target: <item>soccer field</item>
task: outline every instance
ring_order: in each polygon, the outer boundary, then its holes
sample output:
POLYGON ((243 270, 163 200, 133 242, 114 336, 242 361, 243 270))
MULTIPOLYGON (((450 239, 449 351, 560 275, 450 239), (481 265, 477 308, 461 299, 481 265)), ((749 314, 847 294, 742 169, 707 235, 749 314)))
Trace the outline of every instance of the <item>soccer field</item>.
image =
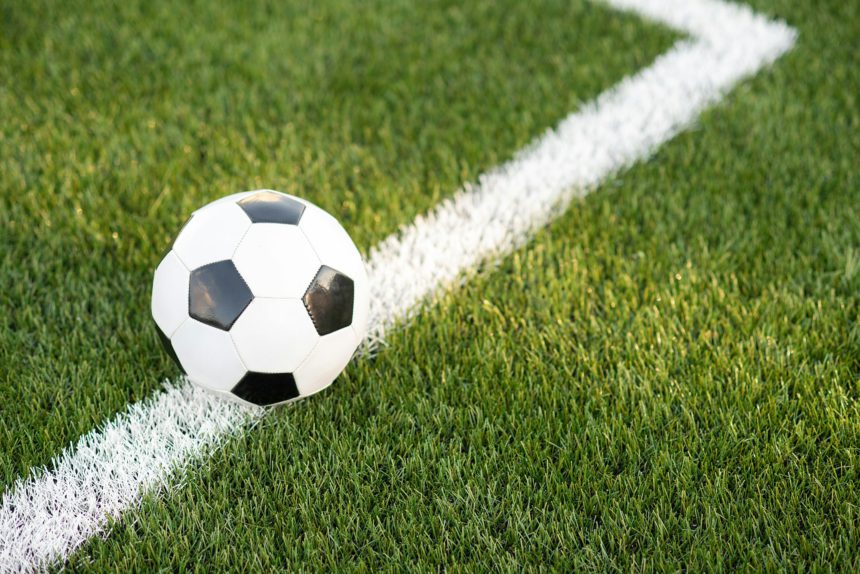
MULTIPOLYGON (((771 64, 765 57, 701 102, 662 102, 662 109, 691 112, 682 132, 668 128, 589 180, 588 163, 573 190, 540 160, 567 151, 564 125, 583 142, 622 132, 636 110, 609 123, 575 123, 622 107, 604 96, 694 42, 684 30, 597 1, 427 2, 322 0, 314 3, 13 2, 0 5, 0 572, 67 566, 76 571, 467 570, 647 571, 651 570, 860 570, 860 102, 860 4, 840 1, 754 0, 753 11, 797 30, 795 44, 771 64), (61 452, 79 460, 78 438, 100 430, 131 405, 152 405, 181 375, 161 348, 148 311, 153 270, 190 212, 226 193, 266 187, 305 197, 341 221, 395 299, 410 281, 386 267, 384 242, 430 226, 448 198, 503 189, 520 164, 560 188, 537 223, 455 269, 454 279, 440 272, 415 311, 394 312, 383 297, 372 303, 385 326, 373 353, 357 357, 329 390, 299 403, 231 423, 156 474, 121 513, 103 517, 95 537, 67 513, 70 547, 34 537, 34 553, 20 552, 21 532, 51 532, 40 521, 21 523, 21 507, 37 499, 61 452)), ((104 482, 147 460, 159 443, 141 441, 141 457, 115 458, 97 471, 104 482)), ((460 240, 453 225, 446 236, 427 234, 408 254, 424 256, 460 240)), ((91 508, 102 509, 101 493, 91 493, 91 508)))

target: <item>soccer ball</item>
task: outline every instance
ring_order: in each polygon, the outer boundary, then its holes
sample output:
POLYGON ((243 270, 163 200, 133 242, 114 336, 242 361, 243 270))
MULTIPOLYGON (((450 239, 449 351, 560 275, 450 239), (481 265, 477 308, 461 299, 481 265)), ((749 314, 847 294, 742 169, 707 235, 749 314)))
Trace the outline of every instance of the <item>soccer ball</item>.
POLYGON ((194 212, 155 271, 152 291, 151 312, 164 347, 190 380, 207 390, 256 405, 272 405, 308 396, 328 386, 346 366, 366 332, 369 305, 368 282, 361 256, 345 230, 331 215, 307 201, 271 190, 258 190, 231 195, 215 201, 194 212))

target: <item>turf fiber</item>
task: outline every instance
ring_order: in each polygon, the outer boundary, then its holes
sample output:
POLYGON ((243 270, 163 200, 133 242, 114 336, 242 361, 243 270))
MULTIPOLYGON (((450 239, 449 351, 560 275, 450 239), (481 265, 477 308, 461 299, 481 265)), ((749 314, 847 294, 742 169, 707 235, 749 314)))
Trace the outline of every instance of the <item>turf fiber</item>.
MULTIPOLYGON (((754 1, 754 8, 786 20, 801 33, 795 50, 743 86, 650 160, 607 182, 515 254, 487 268, 392 336, 380 356, 352 365, 330 391, 272 415, 194 470, 167 496, 150 499, 72 557, 71 567, 82 570, 357 569, 557 569, 561 570, 856 569, 860 566, 860 232, 857 197, 858 110, 860 9, 848 2, 754 1)), ((176 374, 159 348, 147 314, 151 271, 186 215, 201 204, 232 191, 265 186, 308 197, 341 218, 363 251, 623 77, 646 65, 678 39, 664 29, 588 2, 371 3, 328 0, 308 6, 258 3, 4 3, 0 9, 0 311, 0 491, 105 419, 176 374)))

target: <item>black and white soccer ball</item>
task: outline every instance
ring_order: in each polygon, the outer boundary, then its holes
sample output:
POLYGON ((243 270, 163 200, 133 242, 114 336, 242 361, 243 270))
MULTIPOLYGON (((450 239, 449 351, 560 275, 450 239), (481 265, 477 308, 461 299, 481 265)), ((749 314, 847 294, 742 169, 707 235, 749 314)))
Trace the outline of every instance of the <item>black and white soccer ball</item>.
POLYGON ((369 305, 368 282, 362 258, 346 231, 329 213, 304 200, 271 190, 258 190, 231 195, 215 201, 194 212, 155 271, 152 293, 152 315, 165 348, 191 381, 207 390, 256 405, 272 405, 311 395, 330 385, 350 360, 366 332, 369 305))

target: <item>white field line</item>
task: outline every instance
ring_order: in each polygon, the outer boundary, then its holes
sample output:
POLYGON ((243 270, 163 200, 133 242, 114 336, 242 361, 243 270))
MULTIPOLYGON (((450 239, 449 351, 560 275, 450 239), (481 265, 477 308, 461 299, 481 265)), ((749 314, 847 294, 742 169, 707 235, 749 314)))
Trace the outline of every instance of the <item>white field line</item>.
MULTIPOLYGON (((618 84, 516 155, 511 162, 496 168, 376 246, 370 253, 368 264, 371 287, 370 345, 382 341, 387 329, 408 319, 432 294, 446 288, 482 261, 500 256, 526 241, 534 231, 562 213, 573 198, 585 195, 609 175, 649 156, 656 148, 695 121, 696 117, 739 81, 759 71, 793 46, 795 30, 752 13, 747 7, 714 0, 605 0, 613 7, 630 10, 689 35, 645 69, 618 84)), ((177 484, 185 468, 261 417, 262 410, 245 408, 209 395, 180 380, 123 412, 80 439, 54 459, 49 468, 38 469, 9 488, 0 502, 0 572, 36 571, 61 561, 94 535, 105 534, 108 521, 139 504, 143 496, 177 484)))

